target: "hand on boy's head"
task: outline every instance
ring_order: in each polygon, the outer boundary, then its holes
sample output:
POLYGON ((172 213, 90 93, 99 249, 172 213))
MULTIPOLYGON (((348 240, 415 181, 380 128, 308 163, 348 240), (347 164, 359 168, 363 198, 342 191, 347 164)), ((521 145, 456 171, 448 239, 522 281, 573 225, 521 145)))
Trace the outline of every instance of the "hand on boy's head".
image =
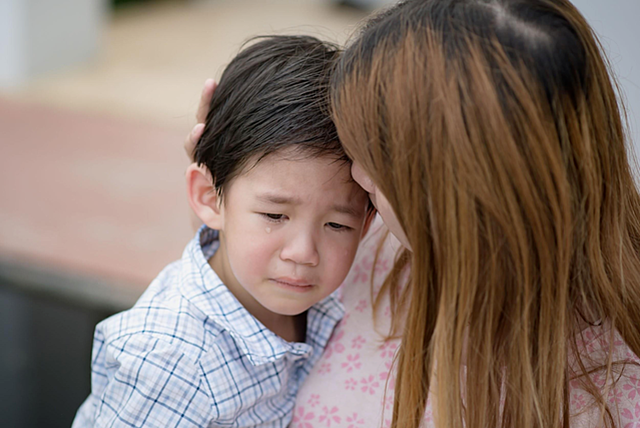
MULTIPOLYGON (((188 134, 184 142, 184 148, 190 160, 194 161, 194 151, 197 143, 202 135, 204 129, 206 118, 211 100, 217 84, 213 79, 206 79, 196 114, 196 124, 188 134)), ((202 223, 199 217, 192 210, 190 217, 193 229, 196 230, 200 227, 202 223)))
POLYGON ((204 123, 206 119, 213 94, 217 85, 217 83, 212 79, 206 79, 196 114, 196 124, 189 133, 186 138, 184 143, 184 147, 187 154, 192 161, 194 160, 194 150, 197 143, 201 136, 204 129, 204 123))

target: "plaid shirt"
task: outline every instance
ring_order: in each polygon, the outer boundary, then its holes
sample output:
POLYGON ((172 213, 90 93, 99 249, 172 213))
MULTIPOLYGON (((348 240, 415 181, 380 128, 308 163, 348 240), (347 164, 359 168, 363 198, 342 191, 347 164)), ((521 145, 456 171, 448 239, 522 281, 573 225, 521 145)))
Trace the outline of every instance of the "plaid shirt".
POLYGON ((207 262, 218 247, 217 232, 203 226, 184 251, 182 259, 167 266, 151 284, 133 308, 105 320, 97 326, 94 339, 92 361, 92 392, 77 413, 72 428, 101 427, 286 427, 290 422, 298 388, 320 356, 336 324, 342 317, 344 310, 335 293, 308 309, 306 343, 291 343, 282 339, 265 327, 249 313, 223 284, 207 262))

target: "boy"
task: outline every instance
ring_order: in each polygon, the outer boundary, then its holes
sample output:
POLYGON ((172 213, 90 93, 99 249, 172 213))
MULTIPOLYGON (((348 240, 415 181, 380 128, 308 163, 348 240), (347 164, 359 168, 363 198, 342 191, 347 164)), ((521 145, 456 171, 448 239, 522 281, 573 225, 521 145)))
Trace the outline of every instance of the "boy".
POLYGON ((242 51, 226 68, 213 97, 203 134, 195 149, 195 162, 186 172, 189 205, 205 224, 184 251, 183 258, 164 269, 132 309, 105 320, 96 329, 92 361, 92 393, 79 410, 73 427, 180 427, 247 426, 286 427, 290 421, 297 389, 319 357, 343 310, 334 292, 346 276, 371 216, 366 216, 367 194, 351 179, 349 166, 328 113, 327 92, 330 69, 338 51, 312 37, 275 36, 263 39, 242 51))

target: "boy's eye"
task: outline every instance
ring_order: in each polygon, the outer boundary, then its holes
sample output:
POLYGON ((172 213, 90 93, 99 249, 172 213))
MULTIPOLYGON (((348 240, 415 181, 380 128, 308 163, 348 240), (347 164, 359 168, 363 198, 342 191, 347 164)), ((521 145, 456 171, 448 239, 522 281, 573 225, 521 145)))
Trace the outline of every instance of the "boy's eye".
POLYGON ((261 215, 272 221, 279 221, 283 219, 284 215, 282 214, 264 213, 261 214, 261 215))
POLYGON ((327 223, 327 225, 332 229, 338 231, 344 231, 352 229, 348 226, 347 226, 332 222, 327 223))

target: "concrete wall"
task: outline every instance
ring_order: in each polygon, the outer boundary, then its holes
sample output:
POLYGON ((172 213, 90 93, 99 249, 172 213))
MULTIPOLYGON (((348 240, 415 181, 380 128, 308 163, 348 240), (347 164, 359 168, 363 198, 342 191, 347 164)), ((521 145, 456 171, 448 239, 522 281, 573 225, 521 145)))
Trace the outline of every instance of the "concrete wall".
POLYGON ((18 80, 19 76, 25 75, 26 38, 24 36, 24 25, 26 10, 26 2, 15 0, 4 0, 0 2, 0 59, 0 87, 10 85, 18 80))
POLYGON ((612 64, 628 108, 629 123, 633 145, 636 156, 640 159, 640 17, 640 0, 573 0, 574 4, 583 14, 598 34, 612 64))
POLYGON ((41 73, 55 71, 88 60, 97 51, 99 44, 107 8, 106 0, 1 0, 0 5, 0 77, 0 86, 7 87, 16 86, 41 73))

